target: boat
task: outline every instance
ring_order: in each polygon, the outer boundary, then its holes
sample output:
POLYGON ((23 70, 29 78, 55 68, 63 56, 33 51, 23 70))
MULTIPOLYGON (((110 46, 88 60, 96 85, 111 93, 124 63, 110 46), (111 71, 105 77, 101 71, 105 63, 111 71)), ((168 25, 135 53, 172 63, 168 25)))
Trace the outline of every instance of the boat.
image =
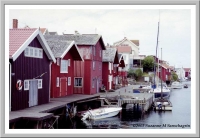
POLYGON ((116 116, 122 109, 122 107, 121 107, 115 106, 117 107, 104 107, 96 109, 87 109, 89 110, 84 113, 83 114, 81 120, 87 120, 85 119, 94 120, 100 119, 116 116))
POLYGON ((185 88, 188 88, 188 85, 186 84, 185 83, 183 87, 185 88))
POLYGON ((178 81, 174 81, 173 83, 172 81, 171 88, 174 89, 182 89, 183 85, 179 82, 178 81))
MULTIPOLYGON (((154 109, 156 110, 167 111, 171 111, 172 109, 172 103, 170 102, 168 97, 170 96, 170 89, 166 88, 168 87, 162 87, 164 86, 162 80, 162 74, 161 77, 161 86, 156 88, 153 88, 154 98, 154 109)), ((158 23, 158 32, 157 39, 156 54, 156 58, 157 56, 157 48, 158 44, 159 28, 159 21, 158 23)), ((162 59, 162 47, 161 49, 161 61, 162 59)), ((154 74, 154 85, 155 83, 155 72, 154 74)), ((162 73, 162 68, 161 70, 161 75, 162 73)), ((159 69, 159 65, 158 63, 158 67, 159 69)), ((155 70, 155 67, 154 68, 155 70)))
POLYGON ((165 99, 161 99, 154 101, 154 103, 155 110, 169 111, 173 110, 172 109, 172 104, 169 100, 165 99))

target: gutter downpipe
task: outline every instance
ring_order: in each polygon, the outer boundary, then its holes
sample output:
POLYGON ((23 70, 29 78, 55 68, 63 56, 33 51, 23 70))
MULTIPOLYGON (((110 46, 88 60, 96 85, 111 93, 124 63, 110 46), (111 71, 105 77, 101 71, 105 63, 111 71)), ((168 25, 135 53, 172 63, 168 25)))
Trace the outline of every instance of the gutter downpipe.
POLYGON ((12 68, 10 61, 9 63, 9 75, 10 73, 9 80, 9 84, 10 82, 9 87, 9 111, 11 111, 11 66, 12 68))
POLYGON ((52 60, 49 65, 49 75, 50 73, 49 78, 49 103, 50 101, 51 89, 51 70, 52 60))

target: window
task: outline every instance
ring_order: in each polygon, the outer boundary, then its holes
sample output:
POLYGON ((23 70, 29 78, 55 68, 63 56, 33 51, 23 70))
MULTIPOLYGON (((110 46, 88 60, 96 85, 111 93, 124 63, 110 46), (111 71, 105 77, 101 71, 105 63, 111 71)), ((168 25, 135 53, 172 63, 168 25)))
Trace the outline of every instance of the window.
POLYGON ((26 48, 24 52, 24 55, 27 56, 29 55, 29 48, 26 48))
POLYGON ((35 49, 35 57, 38 57, 38 49, 35 49))
POLYGON ((93 51, 94 57, 96 53, 95 46, 93 47, 93 51))
POLYGON ((77 87, 82 87, 83 83, 82 85, 83 81, 82 83, 82 78, 75 78, 74 84, 75 82, 74 86, 77 87))
POLYGON ((56 87, 59 87, 59 77, 57 77, 56 80, 56 87))
POLYGON ((43 58, 43 50, 40 48, 36 48, 28 46, 24 51, 24 56, 29 57, 39 58, 43 58))
POLYGON ((42 58, 43 58, 43 50, 41 48, 39 51, 39 57, 42 58))
MULTIPOLYGON (((29 88, 30 82, 29 84, 30 80, 24 80, 24 90, 29 90, 29 88)), ((42 89, 42 79, 37 79, 38 83, 38 89, 42 89)))
POLYGON ((42 89, 42 79, 38 79, 38 89, 42 89))
POLYGON ((93 61, 93 70, 95 70, 95 61, 93 61))
POLYGON ((24 90, 29 90, 29 80, 24 80, 24 90))
POLYGON ((30 56, 33 57, 33 50, 35 49, 31 48, 30 49, 30 56))
POLYGON ((61 59, 57 58, 57 65, 60 66, 60 60, 61 59))
POLYGON ((68 66, 70 66, 70 59, 68 59, 68 66))
POLYGON ((68 73, 68 60, 61 60, 61 64, 60 71, 62 73, 68 73))
POLYGON ((94 88, 95 80, 95 78, 93 78, 92 81, 92 88, 94 88))
POLYGON ((71 77, 68 77, 68 86, 72 85, 71 84, 71 77))
POLYGON ((123 59, 126 60, 126 55, 123 55, 123 59))

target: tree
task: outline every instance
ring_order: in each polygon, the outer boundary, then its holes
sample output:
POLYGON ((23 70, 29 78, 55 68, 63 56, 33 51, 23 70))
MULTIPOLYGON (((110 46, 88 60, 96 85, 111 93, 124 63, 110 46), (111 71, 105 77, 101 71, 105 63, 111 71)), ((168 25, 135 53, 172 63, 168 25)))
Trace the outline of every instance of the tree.
POLYGON ((133 69, 129 69, 128 72, 127 76, 131 78, 135 77, 134 76, 134 70, 133 69))
POLYGON ((153 56, 149 56, 145 57, 145 58, 142 62, 144 72, 147 72, 155 70, 154 69, 154 60, 153 56))
POLYGON ((178 80, 178 76, 173 70, 172 73, 172 79, 173 81, 177 81, 178 80))
POLYGON ((134 76, 137 81, 140 77, 142 77, 143 74, 141 69, 137 69, 136 71, 135 69, 134 76))

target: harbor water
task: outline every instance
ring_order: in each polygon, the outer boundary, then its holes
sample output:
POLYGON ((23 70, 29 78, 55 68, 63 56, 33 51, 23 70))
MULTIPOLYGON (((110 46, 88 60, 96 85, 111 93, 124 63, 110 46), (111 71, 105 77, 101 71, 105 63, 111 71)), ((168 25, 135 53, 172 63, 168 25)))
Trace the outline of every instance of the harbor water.
POLYGON ((155 111, 152 109, 147 112, 143 114, 142 113, 139 107, 129 106, 129 108, 127 109, 123 109, 121 113, 117 116, 109 118, 107 118, 95 121, 90 121, 72 120, 68 119, 69 125, 66 125, 66 121, 65 124, 59 124, 62 126, 67 129, 121 129, 190 129, 191 127, 191 82, 187 81, 189 82, 183 82, 183 84, 188 84, 188 88, 176 89, 172 89, 169 100, 173 103, 173 107, 172 111, 155 111))

